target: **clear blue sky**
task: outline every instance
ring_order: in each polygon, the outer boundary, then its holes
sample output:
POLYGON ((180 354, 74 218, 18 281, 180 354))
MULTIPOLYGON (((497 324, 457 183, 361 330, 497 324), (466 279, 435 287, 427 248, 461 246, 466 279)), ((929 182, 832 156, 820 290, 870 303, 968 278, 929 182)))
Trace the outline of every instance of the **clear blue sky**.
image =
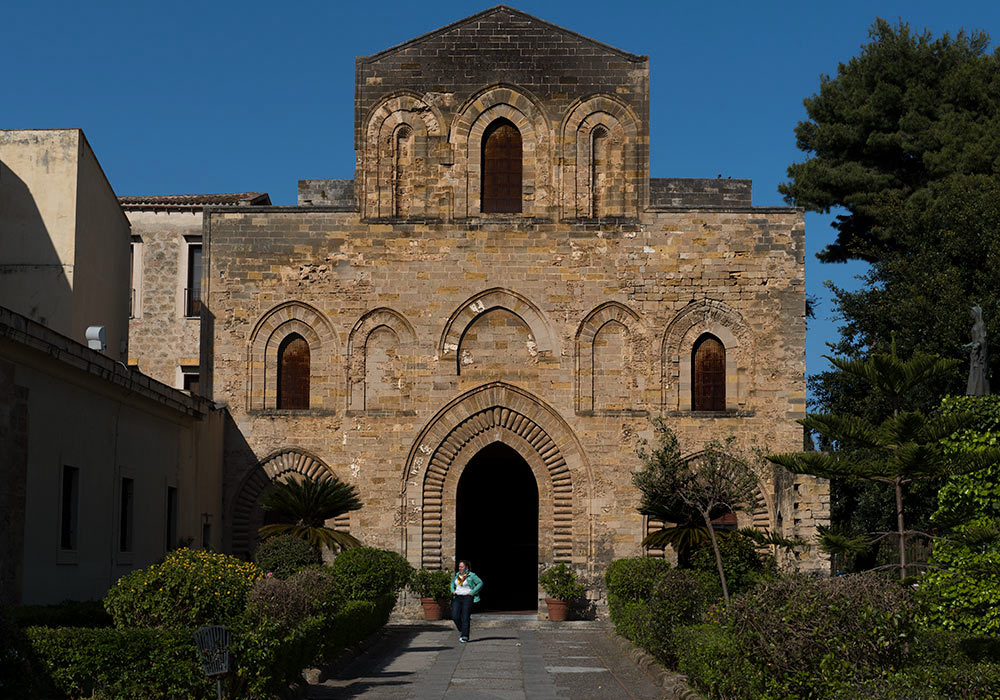
MULTIPOLYGON (((496 3, 324 2, 265 3, 248 1, 86 2, 55 0, 51 2, 7 2, 0 17, 0 128, 83 128, 118 195, 266 191, 275 204, 294 204, 298 179, 352 177, 354 164, 352 136, 354 56, 368 55, 481 10, 496 3)), ((804 157, 795 147, 793 128, 805 115, 801 100, 818 89, 819 77, 856 54, 876 16, 903 20, 936 33, 982 28, 1000 41, 1000 0, 787 2, 550 2, 525 0, 512 6, 630 52, 651 56, 651 175, 663 177, 752 177, 756 205, 783 204, 776 190, 788 164, 804 157)), ((833 238, 828 216, 808 214, 807 219, 807 291, 820 299, 817 319, 810 322, 807 344, 808 373, 824 369, 825 343, 835 337, 837 324, 822 283, 829 279, 850 286, 861 265, 820 265, 813 254, 833 238)))

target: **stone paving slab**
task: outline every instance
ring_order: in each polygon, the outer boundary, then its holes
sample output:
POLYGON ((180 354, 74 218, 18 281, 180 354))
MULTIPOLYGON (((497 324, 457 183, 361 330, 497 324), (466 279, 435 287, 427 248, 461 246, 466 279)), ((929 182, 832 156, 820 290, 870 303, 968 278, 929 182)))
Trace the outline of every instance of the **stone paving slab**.
POLYGON ((558 624, 515 616, 474 616, 470 643, 460 643, 452 623, 393 623, 360 655, 346 661, 332 676, 310 686, 306 697, 313 700, 359 698, 370 700, 646 700, 663 698, 664 693, 646 673, 635 664, 611 638, 609 628, 603 623, 571 622, 558 624))

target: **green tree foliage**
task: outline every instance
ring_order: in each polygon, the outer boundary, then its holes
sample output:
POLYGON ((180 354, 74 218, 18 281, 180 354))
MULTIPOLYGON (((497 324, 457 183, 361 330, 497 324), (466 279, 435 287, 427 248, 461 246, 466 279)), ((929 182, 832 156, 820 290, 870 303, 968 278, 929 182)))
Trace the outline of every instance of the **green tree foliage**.
MULTIPOLYGON (((914 482, 936 480, 947 476, 977 471, 1000 459, 1000 450, 985 450, 974 452, 949 450, 942 441, 950 435, 975 423, 975 416, 960 411, 928 417, 919 411, 901 410, 910 392, 951 367, 954 363, 937 357, 917 353, 907 360, 900 359, 893 344, 890 353, 874 353, 865 360, 828 358, 838 369, 868 386, 872 397, 891 412, 878 423, 859 415, 841 414, 812 414, 798 422, 820 435, 830 444, 838 448, 831 451, 813 451, 768 456, 771 461, 795 473, 804 473, 831 479, 859 480, 892 484, 895 492, 896 536, 899 552, 900 578, 906 577, 907 569, 905 544, 904 487, 914 482)), ((828 551, 856 549, 858 543, 839 541, 837 533, 825 533, 823 543, 828 551)))
MULTIPOLYGON (((932 519, 937 523, 951 528, 949 535, 936 543, 931 561, 933 567, 924 578, 917 593, 929 622, 936 626, 979 634, 1000 635, 1000 504, 1000 464, 994 464, 981 471, 950 478, 939 493, 939 506, 932 519)), ((976 426, 945 440, 947 448, 958 452, 1000 449, 1000 396, 948 398, 942 404, 943 413, 970 412, 976 417, 976 426)))
POLYGON ((334 561, 332 568, 339 580, 345 597, 352 600, 377 601, 381 596, 390 595, 394 596, 408 584, 413 576, 413 568, 404 557, 393 551, 361 546, 349 549, 339 554, 334 561))
POLYGON ((644 467, 633 475, 633 482, 641 493, 640 512, 667 523, 689 526, 698 521, 707 534, 714 553, 723 597, 728 605, 729 593, 721 552, 712 520, 726 513, 744 510, 751 505, 761 477, 760 461, 741 450, 736 444, 735 437, 708 442, 701 453, 686 456, 681 453, 677 437, 661 419, 653 421, 657 442, 650 450, 647 442, 640 443, 637 454, 644 467))
POLYGON ((277 535, 263 541, 254 553, 254 561, 261 570, 271 573, 275 577, 281 579, 287 579, 300 570, 308 566, 321 563, 317 550, 307 541, 291 535, 277 535))
POLYGON ((276 483, 261 495, 260 503, 266 510, 273 511, 292 522, 265 525, 258 530, 260 537, 265 538, 286 534, 305 540, 318 551, 321 547, 347 549, 360 546, 360 542, 350 534, 325 526, 327 521, 349 512, 360 509, 362 505, 355 486, 345 483, 334 477, 324 479, 290 479, 276 483))

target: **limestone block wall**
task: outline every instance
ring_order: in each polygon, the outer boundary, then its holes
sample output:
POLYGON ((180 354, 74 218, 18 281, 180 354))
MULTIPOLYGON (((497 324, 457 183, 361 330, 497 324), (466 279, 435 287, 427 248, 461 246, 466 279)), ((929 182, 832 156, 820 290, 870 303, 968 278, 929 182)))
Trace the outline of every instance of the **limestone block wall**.
POLYGON ((200 318, 186 316, 184 292, 187 266, 187 240, 200 240, 202 232, 202 214, 200 210, 128 209, 127 214, 132 226, 132 235, 138 259, 134 261, 134 290, 133 311, 129 326, 129 363, 137 365, 142 372, 168 385, 181 388, 181 366, 198 367, 199 361, 200 318))
MULTIPOLYGON (((783 452, 801 447, 802 429, 795 422, 805 411, 803 213, 792 208, 666 208, 645 212, 637 222, 549 223, 499 216, 449 223, 422 220, 366 221, 340 207, 207 209, 205 216, 207 326, 213 329, 202 350, 209 395, 228 404, 232 415, 226 446, 225 506, 230 549, 244 553, 252 544, 255 499, 273 474, 323 469, 358 486, 365 506, 348 517, 350 529, 365 542, 402 551, 416 566, 450 565, 454 550, 455 488, 464 466, 483 445, 500 440, 520 453, 534 473, 540 492, 539 559, 596 568, 616 557, 637 555, 649 524, 635 511, 639 496, 631 483, 637 438, 651 437, 650 416, 663 415, 692 453, 713 437, 735 434, 743 442, 783 452), (279 410, 267 401, 270 366, 266 348, 293 327, 309 341, 312 361, 310 409, 279 410), (706 331, 719 338, 726 350, 726 411, 694 414, 690 402, 690 360, 692 343, 706 331)), ((753 524, 807 537, 830 513, 826 485, 785 475, 763 483, 753 524)), ((814 550, 799 565, 805 568, 825 566, 814 550)))

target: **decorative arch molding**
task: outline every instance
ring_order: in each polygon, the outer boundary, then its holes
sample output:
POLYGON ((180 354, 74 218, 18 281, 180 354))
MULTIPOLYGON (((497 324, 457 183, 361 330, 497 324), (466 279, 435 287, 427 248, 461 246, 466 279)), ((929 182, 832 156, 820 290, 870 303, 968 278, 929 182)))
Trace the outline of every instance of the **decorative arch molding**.
POLYGON ((662 397, 664 408, 673 411, 689 411, 692 405, 691 354, 696 340, 706 333, 715 336, 725 347, 726 385, 726 411, 736 411, 746 408, 753 380, 754 345, 752 332, 740 313, 721 301, 705 299, 691 302, 678 312, 665 331, 662 346, 662 397))
POLYGON ((486 88, 469 98, 459 110, 451 126, 449 140, 454 151, 457 174, 463 183, 455 190, 455 216, 479 216, 481 212, 482 175, 480 162, 483 134, 488 126, 497 119, 504 118, 513 123, 520 133, 522 140, 522 213, 528 216, 542 216, 553 203, 553 157, 551 151, 550 123, 540 101, 522 89, 503 84, 498 84, 486 88))
POLYGON ((454 553, 455 532, 453 515, 458 483, 463 469, 482 448, 494 442, 503 442, 517 451, 529 465, 539 486, 540 552, 543 558, 554 562, 572 560, 575 546, 579 555, 589 554, 589 523, 585 510, 592 480, 583 449, 570 428, 554 410, 527 392, 501 382, 494 382, 465 393, 448 404, 429 422, 417 437, 407 458, 402 487, 402 519, 408 525, 406 543, 418 552, 416 559, 425 568, 442 568, 446 558, 454 553))
MULTIPOLYGON (((307 451, 295 446, 279 450, 262 459, 243 480, 238 489, 231 510, 231 547, 234 555, 249 557, 255 539, 254 514, 258 507, 258 499, 272 483, 290 478, 304 478, 321 481, 329 480, 335 476, 332 470, 319 458, 307 451)), ((334 519, 334 529, 348 531, 350 523, 349 513, 334 519)))
POLYGON ((333 370, 334 358, 339 356, 337 338, 331 322, 322 312, 304 302, 287 300, 264 313, 251 332, 248 344, 248 409, 253 410, 274 409, 277 405, 277 371, 278 347, 287 336, 293 333, 301 335, 309 344, 311 360, 310 377, 310 408, 332 408, 336 374, 333 370))
POLYGON ((367 375, 366 369, 367 355, 366 350, 369 337, 378 329, 385 328, 392 332, 395 336, 405 360, 408 376, 413 368, 414 345, 417 339, 415 330, 402 314, 388 307, 380 307, 367 312, 356 322, 349 335, 347 347, 347 395, 347 409, 353 411, 366 410, 365 398, 366 392, 365 384, 367 375))
POLYGON ((443 137, 445 120, 438 107, 424 100, 420 95, 410 92, 398 92, 389 95, 371 109, 366 119, 364 150, 358 170, 362 175, 360 200, 363 204, 363 217, 395 217, 400 215, 400 191, 408 193, 408 215, 423 216, 432 208, 433 190, 425 166, 430 152, 429 137, 443 137), (400 173, 397 149, 400 134, 408 129, 412 147, 405 176, 406 182, 396 182, 400 173), (415 192, 422 188, 426 195, 422 198, 415 196, 415 192))
POLYGON ((510 290, 499 288, 493 288, 481 292, 468 299, 451 314, 444 327, 438 349, 438 355, 442 360, 454 355, 456 374, 461 374, 461 343, 466 331, 479 316, 493 309, 502 308, 518 316, 529 328, 538 352, 555 355, 557 346, 555 335, 549 322, 539 308, 524 296, 510 290))
POLYGON ((606 324, 614 322, 619 323, 627 329, 629 336, 629 342, 635 345, 642 342, 646 335, 646 328, 637 312, 617 301, 610 301, 599 305, 586 315, 577 330, 575 338, 576 382, 576 412, 593 411, 595 406, 595 393, 594 342, 598 333, 606 324))
POLYGON ((601 94, 582 99, 569 109, 560 130, 561 161, 562 167, 561 189, 559 198, 564 219, 600 216, 621 216, 638 217, 644 172, 639 119, 629 106, 612 96, 601 94), (597 179, 593 166, 594 135, 604 129, 609 146, 603 174, 597 179), (595 210, 595 205, 599 200, 604 211, 595 210))

